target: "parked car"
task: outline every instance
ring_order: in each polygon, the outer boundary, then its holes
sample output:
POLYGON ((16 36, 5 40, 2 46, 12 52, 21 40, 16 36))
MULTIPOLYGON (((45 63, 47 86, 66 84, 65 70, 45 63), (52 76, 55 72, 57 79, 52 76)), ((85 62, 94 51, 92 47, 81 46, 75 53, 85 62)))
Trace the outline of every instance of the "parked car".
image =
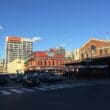
POLYGON ((29 86, 37 86, 35 85, 39 86, 40 82, 40 81, 39 77, 32 75, 25 75, 23 78, 24 81, 23 82, 24 85, 29 86))
POLYGON ((50 73, 47 81, 61 81, 62 80, 62 76, 57 74, 51 73, 50 73))
POLYGON ((23 82, 24 81, 23 76, 24 78, 24 74, 18 74, 17 77, 16 81, 19 82, 23 82))
POLYGON ((7 84, 9 80, 8 75, 4 74, 0 74, 0 84, 7 84))
POLYGON ((61 81, 62 80, 62 76, 58 74, 57 74, 46 72, 42 73, 41 72, 39 76, 41 81, 42 82, 48 82, 57 81, 61 81))
POLYGON ((41 82, 47 82, 49 77, 49 74, 46 72, 42 72, 44 73, 40 73, 39 76, 41 82))
POLYGON ((17 79, 17 74, 10 74, 9 76, 11 80, 12 80, 16 81, 17 79))

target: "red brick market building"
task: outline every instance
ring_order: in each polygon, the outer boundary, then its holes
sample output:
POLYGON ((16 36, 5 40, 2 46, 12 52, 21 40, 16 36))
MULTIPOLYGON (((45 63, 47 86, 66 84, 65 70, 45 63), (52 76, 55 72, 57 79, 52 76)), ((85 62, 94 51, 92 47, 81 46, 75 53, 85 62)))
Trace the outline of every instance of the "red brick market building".
POLYGON ((52 49, 49 50, 51 51, 40 51, 34 52, 32 55, 31 54, 29 58, 25 63, 26 70, 30 70, 43 71, 50 71, 63 73, 64 72, 64 68, 65 68, 63 64, 66 62, 68 62, 71 60, 65 59, 65 53, 56 53, 56 51, 52 49))

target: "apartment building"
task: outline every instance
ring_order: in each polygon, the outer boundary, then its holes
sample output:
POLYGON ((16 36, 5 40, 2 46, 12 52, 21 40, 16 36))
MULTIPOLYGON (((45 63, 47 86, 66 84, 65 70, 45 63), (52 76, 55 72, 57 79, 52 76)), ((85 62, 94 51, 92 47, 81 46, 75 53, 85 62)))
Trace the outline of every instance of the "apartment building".
POLYGON ((8 64, 14 60, 17 59, 22 60, 26 58, 27 57, 32 54, 33 48, 33 40, 28 38, 24 38, 12 36, 7 36, 6 39, 6 69, 8 65, 8 64))

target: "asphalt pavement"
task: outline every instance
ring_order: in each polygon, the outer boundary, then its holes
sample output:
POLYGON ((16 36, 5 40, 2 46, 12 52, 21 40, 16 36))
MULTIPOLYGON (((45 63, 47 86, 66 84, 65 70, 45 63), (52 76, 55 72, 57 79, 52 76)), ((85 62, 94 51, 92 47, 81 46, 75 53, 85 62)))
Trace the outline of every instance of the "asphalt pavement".
POLYGON ((1 88, 0 91, 0 110, 110 110, 110 80, 108 79, 106 80, 100 80, 84 81, 73 83, 73 81, 68 83, 61 83, 47 84, 43 84, 38 87, 30 88, 22 87, 18 87, 14 86, 9 88, 1 88))
POLYGON ((8 95, 0 96, 0 110, 110 110, 110 86, 94 85, 89 85, 91 86, 87 86, 71 88, 60 89, 48 91, 43 92, 43 91, 32 92, 23 94, 18 94, 8 95))

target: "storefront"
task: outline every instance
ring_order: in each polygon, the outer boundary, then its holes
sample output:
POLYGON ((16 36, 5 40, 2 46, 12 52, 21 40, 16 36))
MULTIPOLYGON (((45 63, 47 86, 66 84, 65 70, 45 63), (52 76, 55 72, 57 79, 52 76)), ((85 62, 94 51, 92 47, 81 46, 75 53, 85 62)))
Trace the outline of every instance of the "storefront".
POLYGON ((70 74, 70 78, 72 75, 72 77, 76 77, 91 78, 89 77, 94 78, 101 78, 110 77, 110 57, 99 57, 101 58, 87 59, 80 62, 71 63, 65 64, 66 67, 65 74, 70 74))

